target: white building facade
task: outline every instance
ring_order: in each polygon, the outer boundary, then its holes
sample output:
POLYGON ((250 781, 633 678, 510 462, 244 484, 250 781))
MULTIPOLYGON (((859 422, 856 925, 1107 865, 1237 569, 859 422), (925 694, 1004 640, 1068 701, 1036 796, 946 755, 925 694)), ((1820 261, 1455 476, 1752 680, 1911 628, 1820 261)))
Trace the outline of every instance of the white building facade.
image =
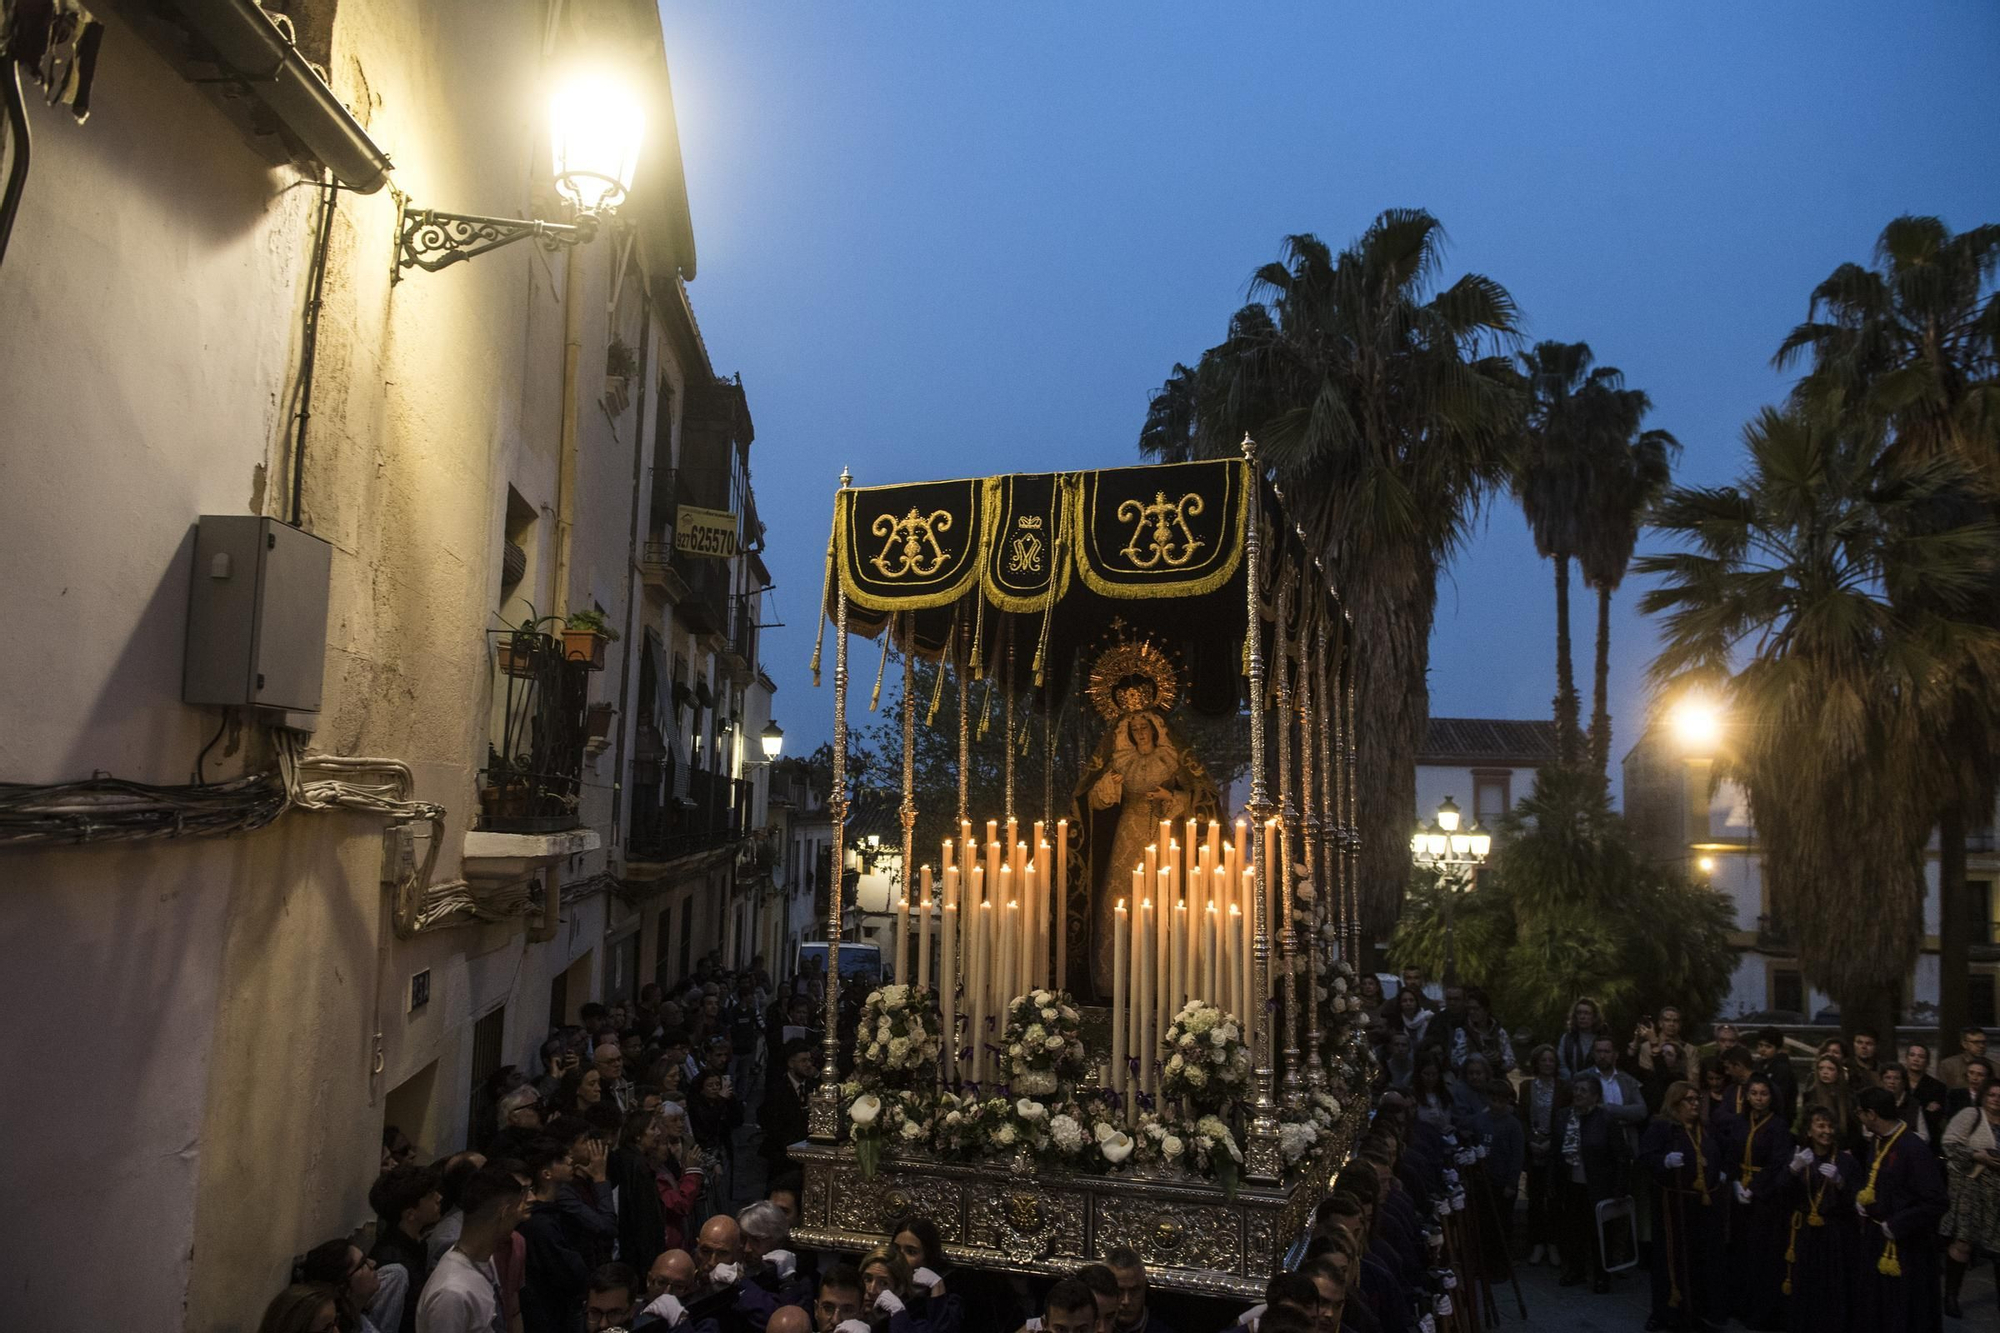
POLYGON ((621 997, 714 951, 741 962, 758 936, 737 877, 769 816, 757 735, 773 704, 755 655, 763 589, 744 388, 712 366, 687 297, 696 262, 663 37, 650 0, 294 0, 284 29, 242 5, 95 6, 104 22, 87 122, 36 102, 33 162, 0 273, 0 530, 7 533, 6 611, 59 649, 17 656, 0 693, 0 780, 19 785, 0 859, 0 960, 36 1070, 0 1092, 10 1151, 8 1326, 251 1329, 298 1252, 364 1224, 384 1125, 395 1124, 429 1157, 478 1141, 491 1117, 482 1092, 503 1064, 535 1072, 538 1043, 592 999, 621 997), (239 570, 194 556, 203 516, 269 519, 323 558, 324 643, 309 625, 288 637, 322 681, 311 711, 183 702, 191 597, 239 570), (632 195, 588 244, 567 251, 526 241, 433 272, 398 265, 401 222, 422 209, 560 222, 546 110, 552 80, 606 54, 644 110, 632 195), (253 829, 251 797, 276 809, 280 758, 299 751, 343 758, 304 771, 338 799, 323 811, 302 800, 253 829), (64 812, 108 798, 93 772, 129 782, 126 811, 163 817, 145 840, 64 812), (688 505, 728 516, 734 554, 676 551, 673 529, 688 505), (586 611, 618 633, 598 670, 570 662, 555 630, 586 611), (200 805, 247 829, 196 837, 173 813, 200 805), (116 1281, 77 1282, 117 1254, 116 1281), (52 1128, 76 1149, 40 1147, 52 1128))

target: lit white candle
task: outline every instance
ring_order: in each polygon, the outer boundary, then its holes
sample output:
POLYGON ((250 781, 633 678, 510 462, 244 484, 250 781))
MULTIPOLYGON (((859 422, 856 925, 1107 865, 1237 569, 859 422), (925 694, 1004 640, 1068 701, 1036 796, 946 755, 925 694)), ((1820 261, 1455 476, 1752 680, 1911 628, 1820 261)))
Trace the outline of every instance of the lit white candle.
MULTIPOLYGON (((1172 978, 1171 953, 1169 933, 1172 914, 1166 894, 1171 878, 1170 871, 1163 866, 1157 873, 1154 886, 1156 910, 1154 923, 1155 945, 1154 973, 1155 977, 1155 1021, 1151 1054, 1157 1057, 1165 1032, 1171 1024, 1174 1011, 1170 987, 1172 978)), ((1156 1081, 1153 1090, 1158 1091, 1156 1081)))
POLYGON ((1068 984, 1067 936, 1068 860, 1068 820, 1058 819, 1056 827, 1055 906, 1053 925, 1055 940, 1055 984, 1057 989, 1066 989, 1068 984))
POLYGON ((921 895, 917 950, 917 983, 927 987, 931 985, 931 960, 934 905, 934 885, 932 867, 927 864, 921 867, 921 895))
POLYGON ((1221 1006, 1219 979, 1220 975, 1220 915, 1214 902, 1210 901, 1204 907, 1203 950, 1203 975, 1202 992, 1206 1003, 1221 1006))
POLYGON ((957 1077, 956 1032, 957 1001, 956 988, 956 950, 958 922, 959 881, 956 865, 945 869, 943 882, 944 904, 941 914, 939 946, 940 952, 940 1005, 945 1041, 945 1076, 948 1081, 957 1077))
POLYGON ((1175 1013, 1185 1004, 1189 994, 1188 943, 1192 923, 1184 900, 1173 903, 1173 911, 1169 926, 1171 945, 1171 960, 1172 978, 1170 992, 1175 1013))
POLYGON ((1113 970, 1111 1038, 1111 1076, 1101 1084, 1109 1092, 1122 1092, 1125 1067, 1129 939, 1129 925, 1126 901, 1120 898, 1115 906, 1113 924, 1113 970))
POLYGON ((1138 944, 1138 978, 1135 1012, 1137 1038, 1132 1053, 1138 1064, 1134 1086, 1138 1091, 1151 1092, 1155 1030, 1153 1026, 1156 1010, 1154 999, 1155 953, 1153 934, 1153 902, 1149 899, 1142 899, 1135 925, 1138 944))
POLYGON ((907 886, 902 892, 897 905, 894 967, 896 979, 899 983, 906 985, 914 984, 908 966, 908 954, 910 919, 910 896, 907 886))
POLYGON ((1007 1012, 1018 995, 1017 978, 1017 946, 1020 929, 1020 916, 1018 903, 1015 899, 1010 867, 1002 867, 999 894, 999 910, 1001 914, 998 975, 1001 979, 1001 990, 996 993, 996 1029, 1004 1031, 1007 1012))

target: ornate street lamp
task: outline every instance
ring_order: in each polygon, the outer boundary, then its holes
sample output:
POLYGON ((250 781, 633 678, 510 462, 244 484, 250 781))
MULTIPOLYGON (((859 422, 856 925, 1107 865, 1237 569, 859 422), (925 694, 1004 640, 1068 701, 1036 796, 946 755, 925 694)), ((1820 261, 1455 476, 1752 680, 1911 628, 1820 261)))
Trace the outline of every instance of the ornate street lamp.
POLYGON ((631 187, 645 121, 640 99, 630 88, 601 70, 575 74, 559 86, 551 98, 549 124, 555 187, 575 212, 570 223, 459 214, 404 206, 399 208, 396 280, 410 266, 435 271, 533 236, 549 249, 587 243, 595 237, 603 221, 623 203, 631 187))
POLYGON ((760 741, 763 754, 767 761, 776 761, 782 754, 784 733, 774 719, 760 732, 760 741))
POLYGON ((1440 805, 1433 823, 1419 825, 1410 839, 1414 863, 1437 872, 1444 897, 1445 945, 1444 984, 1456 983, 1454 904, 1458 894, 1476 888, 1476 872, 1487 860, 1491 851, 1491 836, 1476 823, 1461 828, 1461 812, 1449 795, 1440 805))

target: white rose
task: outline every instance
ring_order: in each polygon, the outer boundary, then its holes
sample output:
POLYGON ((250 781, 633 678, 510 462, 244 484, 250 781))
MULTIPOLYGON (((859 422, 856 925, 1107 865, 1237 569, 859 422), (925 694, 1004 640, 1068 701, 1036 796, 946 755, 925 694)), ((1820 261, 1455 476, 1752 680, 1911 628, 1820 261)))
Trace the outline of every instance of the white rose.
POLYGON ((998 1144, 1004 1146, 1010 1146, 1016 1142, 1017 1135, 1013 1125, 1004 1124, 995 1132, 994 1141, 998 1144))
POLYGON ((1044 1022, 1054 1022, 1058 1016, 1057 1011, 1051 1007, 1045 1007, 1040 1010, 1040 1015, 1044 1022))
POLYGON ((1065 1046, 1064 1038, 1058 1035, 1051 1035, 1044 1041, 1044 1048, 1051 1051, 1059 1051, 1065 1046))
POLYGON ((1039 1103, 1026 1098, 1020 1098, 1015 1104, 1015 1112, 1021 1119, 1032 1122, 1040 1120, 1046 1116, 1046 1108, 1039 1103))
POLYGON ((904 1124, 902 1130, 902 1136, 905 1140, 914 1141, 919 1140, 924 1137, 925 1130, 922 1124, 915 1120, 907 1120, 904 1124))
POLYGON ((1024 1056, 1025 1052, 1025 1048, 1023 1044, 1016 1042, 1009 1049, 1009 1053, 1011 1057, 1018 1059, 1024 1056))
POLYGON ((1107 1137, 1103 1137, 1100 1142, 1100 1150, 1107 1161, 1115 1165, 1124 1162, 1134 1150, 1134 1142, 1124 1132, 1114 1132, 1107 1137))
POLYGON ((866 1126, 875 1122, 881 1114, 883 1107, 880 1098, 873 1094, 864 1094, 856 1099, 849 1111, 850 1117, 857 1126, 866 1126))
POLYGON ((1224 1046, 1228 1041, 1223 1028, 1211 1029, 1210 1038, 1211 1044, 1218 1048, 1224 1046))
POLYGON ((1113 1122, 1109 1121, 1098 1121, 1094 1128, 1095 1137, 1100 1144, 1111 1138, 1120 1134, 1113 1122))
POLYGON ((1162 1154, 1169 1158, 1176 1158, 1182 1155, 1185 1149, 1185 1144, 1177 1135, 1168 1134, 1161 1143, 1162 1154))

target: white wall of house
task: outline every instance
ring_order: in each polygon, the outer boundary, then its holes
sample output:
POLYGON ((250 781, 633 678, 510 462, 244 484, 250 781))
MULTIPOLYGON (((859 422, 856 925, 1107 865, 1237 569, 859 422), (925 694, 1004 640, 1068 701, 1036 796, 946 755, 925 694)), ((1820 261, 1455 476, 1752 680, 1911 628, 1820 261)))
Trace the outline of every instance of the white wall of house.
MULTIPOLYGON (((381 1123, 392 1114, 426 1151, 465 1141, 474 1021, 505 1005, 505 1060, 524 1064, 545 1030, 553 978, 570 971, 569 1013, 603 986, 608 902, 600 893, 570 904, 553 941, 531 944, 518 921, 395 938, 381 881, 383 821, 358 814, 290 814, 253 836, 0 853, 0 946, 36 1070, 0 1090, 0 1119, 13 1126, 55 1126, 78 1151, 50 1153, 19 1139, 4 1165, 15 1205, 0 1222, 11 1273, 7 1321, 25 1327, 250 1329, 296 1252, 365 1221, 381 1123), (124 1256, 116 1283, 73 1281, 107 1254, 124 1256), (430 1003, 411 1013, 409 979, 428 968, 430 1003)), ((97 7, 108 23, 90 121, 37 114, 34 169, 0 280, 0 523, 19 558, 0 592, 0 607, 62 648, 59 662, 19 656, 0 693, 0 780, 51 783, 103 770, 148 783, 185 783, 218 713, 179 703, 193 520, 205 513, 282 514, 316 191, 293 169, 268 167, 217 109, 128 26, 117 8, 97 7)), ((325 693, 314 749, 408 761, 418 796, 448 810, 436 878, 458 877, 489 728, 490 648, 510 487, 535 513, 525 597, 552 611, 564 284, 563 262, 530 243, 391 285, 396 203, 387 192, 338 196, 305 474, 304 525, 334 546, 325 693)), ((548 10, 534 0, 340 0, 334 30, 333 86, 397 163, 396 185, 421 205, 507 215, 548 209, 537 91, 548 10)), ((581 253, 583 403, 569 600, 624 619, 635 448, 653 437, 634 407, 615 418, 599 406, 613 247, 610 234, 581 253)), ((270 766, 257 733, 226 731, 205 765, 209 780, 270 766)), ((609 843, 612 751, 587 769, 582 818, 609 843)), ((574 882, 607 866, 600 850, 558 866, 574 882)), ((593 699, 613 694, 617 666, 591 682, 593 699)))

